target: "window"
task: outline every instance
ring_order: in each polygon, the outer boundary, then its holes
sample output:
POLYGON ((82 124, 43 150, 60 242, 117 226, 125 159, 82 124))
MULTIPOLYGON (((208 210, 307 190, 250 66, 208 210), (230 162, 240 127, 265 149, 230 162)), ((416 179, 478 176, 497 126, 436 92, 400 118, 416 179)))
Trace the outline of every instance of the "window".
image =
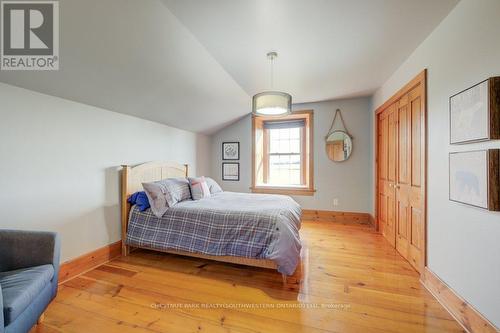
POLYGON ((312 125, 313 115, 312 111, 300 111, 284 117, 267 117, 253 116, 253 181, 252 188, 253 192, 312 195, 314 191, 312 169, 312 125))

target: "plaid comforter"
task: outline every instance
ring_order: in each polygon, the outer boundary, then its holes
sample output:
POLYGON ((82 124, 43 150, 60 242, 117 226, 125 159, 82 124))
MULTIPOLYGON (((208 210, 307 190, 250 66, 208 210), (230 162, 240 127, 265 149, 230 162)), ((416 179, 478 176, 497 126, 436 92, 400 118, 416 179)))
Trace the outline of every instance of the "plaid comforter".
POLYGON ((172 249, 214 255, 223 255, 271 259, 277 263, 278 271, 289 275, 293 273, 299 261, 301 248, 299 235, 301 212, 300 206, 289 196, 222 192, 213 195, 209 198, 194 201, 190 200, 179 203, 173 207, 169 208, 161 218, 157 218, 149 209, 141 213, 134 205, 131 211, 127 236, 127 245, 143 247, 160 250, 172 249))

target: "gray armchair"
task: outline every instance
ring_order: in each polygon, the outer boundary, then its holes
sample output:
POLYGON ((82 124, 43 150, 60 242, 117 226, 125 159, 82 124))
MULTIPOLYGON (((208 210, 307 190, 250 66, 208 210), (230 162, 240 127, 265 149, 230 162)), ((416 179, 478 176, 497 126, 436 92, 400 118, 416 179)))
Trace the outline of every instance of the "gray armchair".
POLYGON ((28 332, 45 310, 48 305, 57 294, 58 275, 59 271, 60 241, 58 235, 52 232, 0 230, 0 310, 0 333, 21 333, 28 332))

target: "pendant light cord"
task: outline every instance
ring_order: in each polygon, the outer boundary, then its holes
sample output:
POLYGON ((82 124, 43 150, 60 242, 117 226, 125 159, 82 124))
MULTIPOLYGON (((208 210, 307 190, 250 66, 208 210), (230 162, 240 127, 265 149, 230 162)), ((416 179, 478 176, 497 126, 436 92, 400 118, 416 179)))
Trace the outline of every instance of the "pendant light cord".
POLYGON ((274 57, 272 54, 270 57, 270 89, 273 90, 274 88, 274 57))

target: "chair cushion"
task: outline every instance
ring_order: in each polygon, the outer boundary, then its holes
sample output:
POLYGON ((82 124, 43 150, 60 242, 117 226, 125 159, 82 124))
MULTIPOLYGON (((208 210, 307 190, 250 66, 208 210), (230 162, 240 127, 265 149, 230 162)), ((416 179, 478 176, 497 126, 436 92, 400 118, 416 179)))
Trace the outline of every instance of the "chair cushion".
POLYGON ((54 269, 52 264, 47 264, 38 266, 10 271, 0 272, 0 284, 2 288, 4 312, 4 325, 7 326, 17 318, 32 302, 43 289, 51 280, 54 275, 54 269))

